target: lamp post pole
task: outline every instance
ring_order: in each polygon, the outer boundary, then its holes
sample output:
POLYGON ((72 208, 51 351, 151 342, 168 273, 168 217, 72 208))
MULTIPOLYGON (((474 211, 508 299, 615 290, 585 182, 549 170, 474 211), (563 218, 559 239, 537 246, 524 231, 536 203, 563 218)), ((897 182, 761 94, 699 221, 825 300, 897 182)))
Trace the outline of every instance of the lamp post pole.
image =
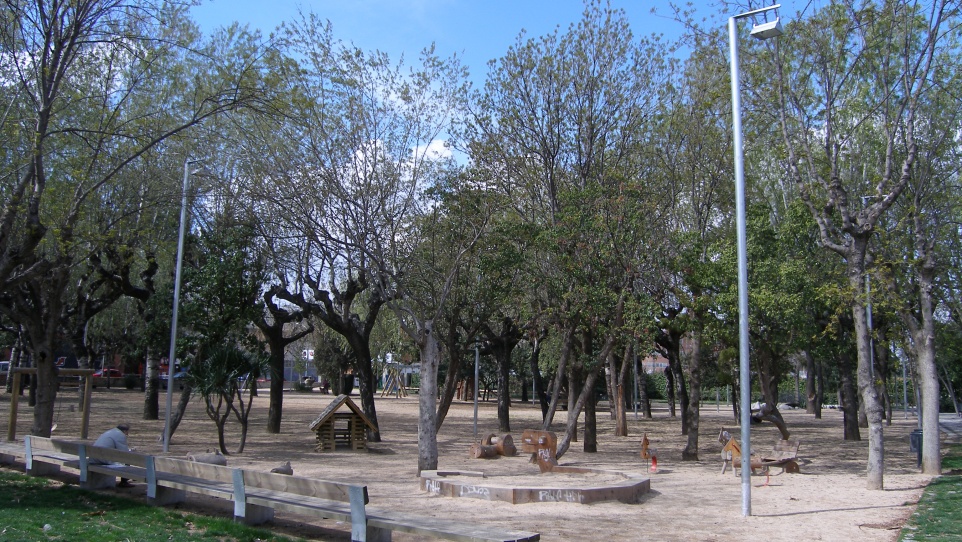
POLYGON ((171 434, 171 420, 173 381, 175 365, 175 354, 178 320, 179 298, 181 282, 183 253, 187 210, 187 199, 190 165, 197 160, 186 159, 184 165, 181 208, 177 252, 176 256, 174 294, 173 302, 168 364, 165 423, 163 445, 163 451, 168 453, 171 434))
POLYGON ((473 429, 474 441, 477 442, 478 432, 477 426, 478 418, 478 398, 479 376, 479 348, 476 342, 475 349, 474 380, 474 395, 473 399, 474 405, 474 418, 473 429))
MULTIPOLYGON (((739 315, 739 365, 741 452, 742 513, 746 517, 751 515, 750 417, 751 407, 751 382, 750 377, 747 260, 746 208, 741 119, 740 88, 738 52, 738 20, 778 8, 778 4, 729 17, 728 26, 730 43, 731 83, 733 115, 733 135, 736 200, 738 307, 739 315)), ((782 32, 777 17, 774 22, 762 26, 767 27, 760 33, 761 26, 756 26, 753 35, 761 40, 776 36, 782 32)))

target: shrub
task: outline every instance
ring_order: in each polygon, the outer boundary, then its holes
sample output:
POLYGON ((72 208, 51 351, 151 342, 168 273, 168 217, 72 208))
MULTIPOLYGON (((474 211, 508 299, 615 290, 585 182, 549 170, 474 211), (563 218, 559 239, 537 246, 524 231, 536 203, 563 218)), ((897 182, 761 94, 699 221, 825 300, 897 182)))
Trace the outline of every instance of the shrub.
POLYGON ((124 385, 126 389, 131 390, 138 386, 140 379, 139 375, 131 374, 126 374, 123 379, 124 385))

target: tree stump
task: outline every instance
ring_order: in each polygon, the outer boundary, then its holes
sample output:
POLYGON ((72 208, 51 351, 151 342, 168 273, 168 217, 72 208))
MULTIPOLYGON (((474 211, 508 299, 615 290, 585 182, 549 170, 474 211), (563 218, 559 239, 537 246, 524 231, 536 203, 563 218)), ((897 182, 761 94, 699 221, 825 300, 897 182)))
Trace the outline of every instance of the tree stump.
POLYGON ((500 436, 492 436, 489 442, 490 444, 495 446, 499 455, 506 456, 515 456, 517 453, 517 447, 513 444, 513 440, 510 434, 505 434, 500 436))
POLYGON ((476 459, 483 458, 493 458, 499 456, 496 446, 477 443, 471 445, 469 452, 469 457, 476 459))

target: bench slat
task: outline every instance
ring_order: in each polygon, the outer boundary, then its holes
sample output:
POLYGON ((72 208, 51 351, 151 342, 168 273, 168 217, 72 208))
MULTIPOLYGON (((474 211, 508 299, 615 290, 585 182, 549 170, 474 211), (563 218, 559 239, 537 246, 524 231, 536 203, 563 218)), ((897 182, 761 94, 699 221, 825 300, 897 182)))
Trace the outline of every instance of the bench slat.
POLYGON ((233 495, 233 484, 231 483, 204 480, 194 477, 157 471, 157 484, 160 486, 183 490, 228 499, 232 499, 233 495))
MULTIPOLYGON (((349 502, 351 484, 272 473, 244 470, 244 481, 246 486, 277 492, 293 493, 304 496, 343 502, 349 502)), ((366 486, 364 486, 364 504, 369 502, 366 486)))
POLYGON ((233 469, 228 467, 165 457, 155 457, 155 467, 158 472, 163 472, 188 477, 229 484, 233 485, 233 469))
POLYGON ((351 509, 348 503, 289 494, 267 490, 247 487, 247 502, 253 504, 272 507, 276 509, 292 513, 309 515, 349 522, 351 521, 351 509))

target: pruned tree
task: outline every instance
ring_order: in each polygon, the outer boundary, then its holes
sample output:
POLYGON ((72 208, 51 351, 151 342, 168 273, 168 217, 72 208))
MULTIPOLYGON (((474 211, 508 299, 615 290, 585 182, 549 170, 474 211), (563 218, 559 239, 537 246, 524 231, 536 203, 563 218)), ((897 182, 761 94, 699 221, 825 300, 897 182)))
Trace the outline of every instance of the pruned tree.
MULTIPOLYGON (((888 0, 876 3, 847 2, 830 4, 792 27, 774 48, 773 62, 778 84, 772 95, 786 154, 787 173, 819 226, 821 244, 844 259, 849 289, 853 292, 851 308, 858 348, 857 382, 869 424, 868 489, 884 488, 883 406, 872 376, 869 334, 866 317, 865 273, 873 257, 868 247, 879 221, 904 194, 914 176, 923 142, 917 138, 919 124, 924 122, 925 105, 941 91, 931 83, 950 28, 955 26, 958 7, 954 2, 937 1, 928 6, 900 0, 888 0), (847 161, 857 164, 862 175, 846 177, 847 161)), ((931 454, 937 447, 938 384, 934 368, 923 359, 920 367, 923 391, 923 428, 928 472, 939 463, 931 454)))

